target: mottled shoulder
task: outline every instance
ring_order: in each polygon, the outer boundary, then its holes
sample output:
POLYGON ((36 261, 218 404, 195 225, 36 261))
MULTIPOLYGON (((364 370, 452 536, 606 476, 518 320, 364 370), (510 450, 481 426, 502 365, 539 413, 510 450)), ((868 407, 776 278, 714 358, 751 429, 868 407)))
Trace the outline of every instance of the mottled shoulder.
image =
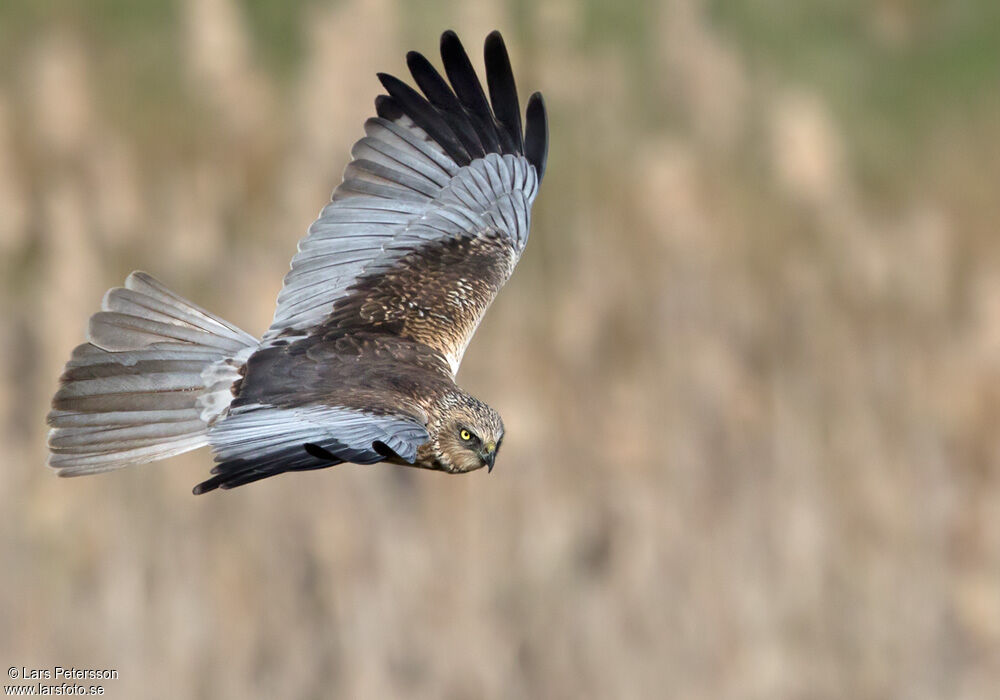
POLYGON ((451 374, 456 373, 463 353, 488 307, 513 270, 518 254, 510 239, 503 235, 486 233, 479 235, 446 239, 414 250, 398 261, 393 268, 362 277, 347 294, 336 302, 331 313, 319 328, 322 333, 375 335, 381 339, 390 334, 430 349, 447 361, 451 374))

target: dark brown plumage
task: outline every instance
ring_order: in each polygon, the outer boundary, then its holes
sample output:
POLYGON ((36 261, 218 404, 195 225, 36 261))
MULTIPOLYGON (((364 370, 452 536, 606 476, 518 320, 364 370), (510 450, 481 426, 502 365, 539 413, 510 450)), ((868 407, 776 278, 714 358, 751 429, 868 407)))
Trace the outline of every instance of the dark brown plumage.
POLYGON ((411 51, 406 62, 421 93, 390 75, 378 74, 387 93, 376 100, 377 117, 365 123, 366 136, 356 143, 342 183, 301 242, 286 279, 271 328, 260 341, 177 296, 144 273, 132 273, 123 289, 111 290, 91 322, 88 340, 68 363, 50 415, 50 464, 64 475, 86 474, 157 459, 209 444, 218 461, 211 478, 195 487, 195 493, 237 486, 284 472, 316 469, 348 461, 366 464, 384 461, 452 472, 492 467, 505 430, 498 413, 454 384, 463 353, 490 303, 511 274, 527 241, 531 206, 545 166, 548 133, 544 105, 538 93, 529 100, 525 134, 506 47, 496 31, 487 38, 485 52, 489 101, 455 33, 445 32, 440 44, 447 80, 421 55, 411 51))

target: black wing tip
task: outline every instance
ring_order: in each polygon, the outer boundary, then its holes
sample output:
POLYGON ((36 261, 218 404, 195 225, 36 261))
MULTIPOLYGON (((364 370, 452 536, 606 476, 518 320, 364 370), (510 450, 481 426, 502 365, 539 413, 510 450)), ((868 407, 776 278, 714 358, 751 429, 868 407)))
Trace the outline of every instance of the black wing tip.
POLYGON ((406 52, 406 63, 423 93, 416 91, 397 77, 381 72, 376 76, 389 94, 376 102, 379 116, 394 121, 404 114, 426 129, 431 126, 431 135, 460 166, 478 157, 480 144, 486 153, 510 153, 527 156, 540 175, 543 171, 547 146, 547 125, 544 108, 534 96, 529 104, 533 116, 524 118, 530 127, 532 148, 528 148, 528 138, 522 127, 522 116, 509 54, 501 32, 495 29, 487 35, 484 44, 487 92, 474 69, 458 35, 453 29, 446 29, 440 36, 441 57, 451 86, 447 85, 425 55, 417 51, 406 52), (441 88, 447 89, 455 98, 443 94, 441 88), (434 87, 427 95, 428 84, 434 87), (413 100, 419 95, 419 104, 413 100), (488 90, 489 100, 484 99, 488 90))
POLYGON ((447 117, 448 113, 439 109, 428 101, 427 97, 416 90, 407 83, 392 75, 378 72, 377 76, 385 89, 402 111, 407 116, 432 139, 443 148, 454 161, 460 165, 467 165, 472 159, 460 137, 452 127, 452 121, 447 117))
POLYGON ((372 444, 372 449, 381 456, 386 459, 390 459, 398 456, 396 452, 389 447, 386 443, 380 440, 375 440, 372 444))
POLYGON ((539 183, 542 181, 546 166, 549 134, 547 113, 543 96, 540 92, 535 92, 530 96, 526 111, 526 126, 524 150, 526 159, 536 168, 539 183))
POLYGON ((381 118, 391 121, 395 121, 404 116, 404 112, 399 106, 394 99, 387 95, 378 95, 375 100, 376 114, 381 118))
POLYGON ((218 465, 218 473, 213 469, 214 476, 196 485, 192 490, 193 495, 200 495, 220 489, 227 490, 283 473, 288 470, 280 466, 267 470, 258 470, 253 463, 242 460, 234 460, 218 465))
POLYGON ((411 73, 429 70, 427 69, 434 70, 432 65, 427 57, 420 52, 413 50, 407 52, 406 57, 406 64, 411 73))
POLYGON ((484 43, 486 51, 502 50, 506 55, 507 51, 506 46, 501 33, 499 30, 492 30, 487 36, 484 43))
POLYGON ((377 72, 376 76, 384 88, 389 91, 389 84, 394 86, 402 81, 393 75, 386 72, 377 72))
POLYGON ((456 32, 449 29, 444 32, 441 37, 439 49, 442 60, 449 75, 456 69, 463 72, 469 72, 475 77, 477 83, 479 78, 475 76, 475 71, 472 67, 468 54, 456 32))
POLYGON ((218 488, 219 484, 217 483, 212 483, 216 480, 214 478, 198 484, 193 487, 192 492, 193 495, 202 495, 218 488))
POLYGON ((303 446, 304 450, 311 456, 315 458, 332 462, 337 462, 338 458, 326 449, 314 443, 304 443, 303 446))
POLYGON ((523 153, 523 134, 519 100, 512 66, 506 46, 499 32, 495 30, 487 36, 484 45, 484 58, 488 90, 493 111, 496 118, 509 140, 507 145, 510 151, 516 153, 523 153))
POLYGON ((440 50, 442 54, 456 50, 461 50, 464 54, 464 48, 459 37, 455 31, 451 29, 447 29, 442 34, 440 40, 440 50))

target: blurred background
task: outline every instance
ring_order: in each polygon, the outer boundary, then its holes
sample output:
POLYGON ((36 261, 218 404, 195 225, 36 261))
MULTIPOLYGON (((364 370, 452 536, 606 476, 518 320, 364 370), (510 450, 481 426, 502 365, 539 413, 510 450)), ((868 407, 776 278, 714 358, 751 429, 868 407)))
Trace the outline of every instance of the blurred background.
POLYGON ((722 698, 990 698, 1000 689, 1000 9, 993 0, 583 2, 322 0, 6 0, 0 4, 0 541, 0 664, 118 668, 120 680, 104 682, 109 697, 722 698), (469 348, 459 380, 502 412, 509 434, 495 471, 459 477, 353 465, 281 477, 196 499, 189 491, 212 466, 207 451, 100 477, 61 481, 45 469, 45 415, 61 369, 105 290, 138 268, 256 335, 264 332, 296 241, 328 199, 379 90, 376 70, 404 74, 408 48, 434 55, 442 29, 456 28, 480 69, 482 40, 493 27, 504 31, 522 96, 543 90, 552 118, 550 156, 525 257, 469 348))

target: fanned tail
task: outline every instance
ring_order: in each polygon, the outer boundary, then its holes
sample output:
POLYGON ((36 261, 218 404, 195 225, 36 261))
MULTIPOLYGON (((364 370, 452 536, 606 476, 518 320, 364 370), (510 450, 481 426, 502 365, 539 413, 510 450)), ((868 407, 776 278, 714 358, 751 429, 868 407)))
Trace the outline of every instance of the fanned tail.
POLYGON ((50 464, 62 477, 96 473, 173 456, 208 444, 207 427, 226 411, 232 398, 231 388, 243 363, 259 342, 254 337, 180 297, 146 273, 134 272, 126 279, 124 288, 111 289, 104 297, 101 310, 90 319, 88 342, 75 348, 66 366, 48 416, 50 464))

